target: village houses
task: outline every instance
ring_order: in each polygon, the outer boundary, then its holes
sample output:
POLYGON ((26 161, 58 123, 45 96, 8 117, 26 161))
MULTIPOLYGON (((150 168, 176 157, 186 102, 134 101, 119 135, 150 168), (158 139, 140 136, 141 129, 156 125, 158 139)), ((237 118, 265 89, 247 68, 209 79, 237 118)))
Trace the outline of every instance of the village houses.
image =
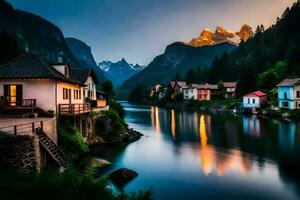
POLYGON ((225 82, 223 83, 225 90, 225 92, 224 97, 227 98, 234 98, 236 96, 236 92, 237 82, 225 82))
POLYGON ((197 84, 191 84, 187 85, 187 86, 183 88, 183 99, 186 100, 197 100, 198 98, 198 88, 201 86, 197 84))
POLYGON ((171 95, 172 99, 173 98, 177 95, 178 95, 182 94, 183 88, 185 88, 187 84, 185 83, 187 82, 173 80, 169 83, 168 88, 168 90, 171 95))
POLYGON ((248 94, 243 96, 243 107, 246 108, 251 108, 249 109, 255 108, 259 108, 263 105, 267 103, 267 94, 261 91, 257 91, 249 93, 248 94))
POLYGON ((291 110, 296 109, 300 109, 300 78, 296 78, 298 79, 286 79, 281 82, 277 85, 278 89, 278 106, 281 108, 289 109, 291 110))

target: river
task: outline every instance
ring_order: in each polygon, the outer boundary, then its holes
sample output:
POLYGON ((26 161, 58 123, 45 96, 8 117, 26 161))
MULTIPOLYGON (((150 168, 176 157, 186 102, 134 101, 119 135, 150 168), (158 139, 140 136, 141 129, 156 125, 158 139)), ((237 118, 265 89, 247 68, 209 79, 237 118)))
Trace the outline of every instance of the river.
POLYGON ((284 199, 291 200, 300 198, 300 123, 292 122, 284 122, 279 120, 259 118, 255 116, 249 116, 235 115, 231 113, 206 113, 171 110, 147 106, 137 106, 124 102, 123 105, 126 111, 125 119, 129 126, 143 133, 144 137, 138 141, 127 146, 98 151, 90 160, 104 158, 113 163, 105 172, 108 173, 122 167, 133 169, 139 173, 138 177, 125 186, 124 191, 129 192, 152 188, 155 199, 168 199, 172 200, 193 199, 284 199))

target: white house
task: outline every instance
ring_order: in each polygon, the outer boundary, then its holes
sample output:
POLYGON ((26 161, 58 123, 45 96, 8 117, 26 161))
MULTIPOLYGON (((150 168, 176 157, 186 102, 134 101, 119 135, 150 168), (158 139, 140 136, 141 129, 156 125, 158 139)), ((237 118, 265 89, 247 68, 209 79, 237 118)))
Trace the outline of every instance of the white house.
POLYGON ((187 86, 182 88, 183 98, 185 100, 197 100, 198 96, 198 91, 199 85, 195 84, 190 84, 187 86))
POLYGON ((278 89, 278 100, 279 106, 280 108, 293 109, 300 109, 300 78, 296 78, 298 79, 286 79, 277 85, 278 89))
POLYGON ((267 103, 267 94, 261 91, 255 91, 257 92, 252 92, 248 94, 243 97, 243 107, 246 108, 260 108, 263 104, 267 103))
POLYGON ((47 111, 51 111, 58 114, 60 104, 61 105, 84 105, 83 90, 85 84, 70 76, 70 69, 68 64, 64 64, 50 65, 41 58, 31 53, 27 53, 0 67, 0 95, 1 99, 0 103, 1 107, 18 107, 35 106, 47 111))
POLYGON ((91 69, 71 69, 70 71, 71 77, 73 77, 80 82, 85 84, 85 86, 83 89, 83 97, 86 98, 93 100, 95 100, 97 99, 96 88, 96 84, 98 84, 98 82, 95 74, 93 70, 91 69))

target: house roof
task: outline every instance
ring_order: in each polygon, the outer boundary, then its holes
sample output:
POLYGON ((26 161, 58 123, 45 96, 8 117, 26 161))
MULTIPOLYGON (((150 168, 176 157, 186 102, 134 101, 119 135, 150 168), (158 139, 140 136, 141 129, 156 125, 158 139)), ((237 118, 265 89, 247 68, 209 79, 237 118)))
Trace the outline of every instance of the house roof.
POLYGON ((280 87, 291 86, 299 85, 300 83, 300 78, 295 78, 297 79, 285 79, 276 86, 280 87))
POLYGON ((243 97, 260 97, 268 95, 267 94, 261 91, 256 91, 254 92, 248 93, 248 94, 243 97))
POLYGON ((0 79, 32 79, 43 78, 60 80, 60 81, 72 83, 82 85, 82 83, 71 77, 67 77, 65 76, 50 65, 43 59, 40 57, 34 54, 30 53, 25 53, 27 54, 22 55, 19 57, 0 67, 0 79))
POLYGON ((199 87, 197 88, 202 89, 206 89, 217 90, 218 89, 218 85, 214 85, 206 83, 207 84, 203 84, 199 85, 199 87))
POLYGON ((98 82, 94 72, 92 69, 83 69, 73 68, 71 69, 70 70, 70 76, 75 79, 82 83, 85 83, 87 80, 90 75, 93 79, 96 85, 97 83, 98 85, 98 82))
POLYGON ((229 88, 236 87, 237 86, 237 82, 224 82, 223 84, 225 88, 229 88))
POLYGON ((186 82, 173 80, 171 81, 170 82, 170 86, 173 88, 177 85, 182 88, 185 87, 186 87, 186 82))
POLYGON ((177 81, 177 85, 181 87, 181 88, 186 86, 186 82, 177 81))
POLYGON ((185 89, 194 88, 198 88, 201 86, 198 84, 189 84, 184 87, 182 88, 185 89))

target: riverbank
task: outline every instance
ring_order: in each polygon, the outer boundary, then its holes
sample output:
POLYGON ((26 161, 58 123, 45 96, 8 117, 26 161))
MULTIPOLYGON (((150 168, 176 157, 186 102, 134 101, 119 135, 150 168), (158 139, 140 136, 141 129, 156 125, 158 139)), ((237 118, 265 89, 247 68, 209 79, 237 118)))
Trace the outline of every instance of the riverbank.
POLYGON ((109 140, 105 140, 105 139, 97 135, 92 138, 89 142, 90 147, 91 146, 95 146, 111 144, 127 144, 132 143, 140 139, 143 135, 142 133, 135 130, 131 128, 129 128, 125 133, 119 136, 109 140))
POLYGON ((187 110, 212 111, 229 111, 235 108, 239 107, 242 101, 239 99, 216 99, 218 100, 202 101, 198 101, 194 100, 188 101, 163 101, 142 103, 130 102, 128 103, 132 103, 138 105, 158 106, 159 107, 169 109, 187 110))
POLYGON ((255 112, 252 112, 252 109, 245 109, 241 108, 242 100, 240 99, 215 99, 217 100, 203 101, 171 101, 149 102, 146 104, 137 104, 140 105, 157 106, 163 108, 169 109, 173 109, 191 111, 215 112, 229 112, 247 114, 254 114, 262 116, 266 116, 272 118, 280 119, 285 120, 300 120, 300 110, 294 110, 282 109, 268 105, 262 108, 256 109, 255 112))

